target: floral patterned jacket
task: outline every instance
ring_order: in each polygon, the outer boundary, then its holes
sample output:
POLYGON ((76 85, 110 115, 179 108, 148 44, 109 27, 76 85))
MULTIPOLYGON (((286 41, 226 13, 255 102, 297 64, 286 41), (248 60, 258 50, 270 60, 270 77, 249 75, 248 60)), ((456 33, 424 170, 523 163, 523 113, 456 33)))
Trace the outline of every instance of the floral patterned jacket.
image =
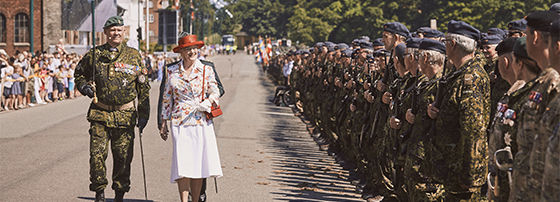
POLYGON ((205 114, 195 109, 203 101, 201 96, 202 90, 203 75, 204 77, 204 98, 209 100, 213 103, 218 104, 219 92, 214 72, 211 66, 207 66, 201 63, 201 61, 197 59, 191 73, 187 77, 187 73, 183 65, 183 60, 167 68, 167 72, 168 77, 163 95, 163 104, 161 116, 162 120, 171 120, 173 126, 194 125, 200 125, 212 120, 207 120, 205 114))

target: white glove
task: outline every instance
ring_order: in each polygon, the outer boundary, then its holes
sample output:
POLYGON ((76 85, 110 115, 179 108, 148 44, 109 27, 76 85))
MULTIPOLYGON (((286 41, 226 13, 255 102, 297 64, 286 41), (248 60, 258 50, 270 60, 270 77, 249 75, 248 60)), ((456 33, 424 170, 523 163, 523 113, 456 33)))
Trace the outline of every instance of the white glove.
POLYGON ((196 109, 201 112, 205 112, 209 113, 211 112, 211 108, 212 104, 209 99, 207 99, 205 100, 198 105, 196 109))

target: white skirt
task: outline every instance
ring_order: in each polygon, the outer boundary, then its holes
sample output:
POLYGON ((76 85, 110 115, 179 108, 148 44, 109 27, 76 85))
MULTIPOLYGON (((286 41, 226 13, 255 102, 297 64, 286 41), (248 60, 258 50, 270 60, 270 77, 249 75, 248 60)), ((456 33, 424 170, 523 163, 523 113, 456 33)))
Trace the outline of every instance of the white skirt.
POLYGON ((176 179, 187 178, 196 178, 194 179, 213 177, 219 177, 223 176, 214 129, 212 121, 208 121, 205 125, 183 126, 172 126, 171 131, 173 139, 173 155, 171 173, 171 183, 176 183, 176 179))

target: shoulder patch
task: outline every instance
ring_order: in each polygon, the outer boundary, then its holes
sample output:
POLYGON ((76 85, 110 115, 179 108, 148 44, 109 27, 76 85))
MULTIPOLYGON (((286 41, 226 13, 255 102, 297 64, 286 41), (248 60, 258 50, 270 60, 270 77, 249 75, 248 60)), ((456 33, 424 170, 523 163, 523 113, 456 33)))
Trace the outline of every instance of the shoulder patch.
POLYGON ((473 75, 471 74, 465 74, 464 79, 465 84, 468 85, 472 85, 473 83, 473 75))

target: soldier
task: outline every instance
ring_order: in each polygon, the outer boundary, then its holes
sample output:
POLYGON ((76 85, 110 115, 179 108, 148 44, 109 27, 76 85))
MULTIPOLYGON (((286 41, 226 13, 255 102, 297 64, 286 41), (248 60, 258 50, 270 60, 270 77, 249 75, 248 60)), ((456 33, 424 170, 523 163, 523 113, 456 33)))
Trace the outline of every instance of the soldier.
POLYGON ((410 108, 406 108, 406 122, 411 125, 410 130, 409 137, 406 141, 405 162, 403 174, 407 191, 408 201, 441 201, 443 197, 443 185, 434 181, 430 176, 429 169, 423 159, 426 159, 426 151, 428 148, 429 139, 426 133, 431 128, 432 122, 427 116, 426 111, 428 104, 434 102, 434 95, 437 89, 437 81, 442 77, 445 60, 445 45, 438 41, 430 39, 424 39, 419 43, 418 63, 421 70, 424 75, 419 79, 419 83, 411 93, 417 93, 416 96, 412 95, 411 102, 416 102, 415 107, 412 103, 410 108))
POLYGON ((113 182, 112 187, 115 191, 115 202, 122 202, 124 194, 130 190, 130 166, 133 154, 134 126, 137 125, 141 134, 149 117, 149 93, 150 87, 147 77, 147 70, 143 67, 140 53, 135 49, 129 47, 123 42, 125 29, 121 16, 113 16, 108 19, 104 25, 104 33, 108 39, 107 43, 89 51, 79 63, 75 73, 75 82, 80 92, 94 99, 89 108, 87 119, 90 123, 90 190, 96 192, 95 202, 105 201, 104 190, 107 185, 105 161, 108 154, 109 141, 111 146, 114 161, 113 170, 113 182), (136 110, 134 100, 138 98, 138 110, 136 110), (95 95, 99 98, 97 102, 95 95))
POLYGON ((506 38, 507 37, 507 33, 503 30, 499 28, 489 28, 488 33, 487 31, 488 36, 495 36, 493 35, 500 37, 502 40, 506 38))
POLYGON ((487 166, 487 150, 486 129, 488 125, 490 109, 490 89, 488 76, 475 56, 475 52, 480 35, 478 30, 465 22, 452 20, 448 24, 448 31, 445 41, 447 55, 454 65, 456 70, 448 75, 444 76, 445 88, 442 84, 437 88, 443 88, 443 95, 438 94, 435 100, 441 99, 441 105, 437 102, 428 105, 428 114, 431 118, 436 120, 435 129, 429 135, 431 139, 429 160, 432 165, 432 177, 444 185, 446 201, 481 201, 484 197, 481 191, 482 185, 486 182, 487 166))
POLYGON ((373 46, 373 50, 376 51, 381 49, 385 49, 385 46, 382 40, 382 38, 378 38, 376 39, 372 42, 373 46))
MULTIPOLYGON (((374 144, 377 154, 377 165, 372 169, 375 169, 374 173, 380 192, 384 197, 384 200, 391 201, 398 201, 392 180, 393 178, 393 171, 392 160, 385 149, 387 146, 384 141, 386 137, 386 126, 389 115, 389 107, 391 94, 387 92, 389 84, 393 83, 394 75, 394 59, 389 57, 383 78, 378 82, 376 87, 378 91, 377 102, 380 102, 377 106, 376 113, 373 126, 373 130, 376 137, 376 140, 374 144)), ((394 49, 399 44, 403 44, 401 49, 404 54, 405 44, 406 39, 410 34, 409 30, 402 24, 398 22, 391 22, 384 25, 383 37, 383 41, 387 49, 395 53, 394 49)))
POLYGON ((524 98, 525 103, 522 107, 523 114, 520 117, 522 121, 517 134, 517 142, 520 149, 514 157, 513 178, 512 188, 509 199, 511 201, 539 201, 542 187, 542 174, 544 170, 544 155, 548 139, 550 134, 546 133, 540 134, 538 123, 550 100, 551 93, 554 94, 553 90, 559 81, 559 76, 557 71, 549 67, 548 55, 549 57, 548 43, 550 27, 551 23, 560 18, 556 12, 550 11, 537 11, 527 16, 527 34, 526 43, 528 56, 536 61, 542 72, 538 77, 531 93, 524 98))
POLYGON ((496 48, 498 55, 498 67, 504 80, 511 84, 512 86, 497 104, 497 111, 491 125, 489 140, 489 171, 491 180, 488 193, 490 199, 496 201, 508 201, 510 190, 511 171, 513 156, 519 149, 517 143, 511 141, 517 139, 516 134, 521 121, 522 112, 521 108, 524 103, 524 99, 530 92, 535 83, 535 79, 541 70, 537 66, 536 62, 527 55, 525 37, 520 38, 508 38, 501 42, 496 48), (495 177, 494 181, 492 177, 495 177))
MULTIPOLYGON (((560 199, 560 139, 559 135, 560 121, 560 93, 557 93, 550 103, 549 108, 543 115, 541 119, 541 131, 549 134, 546 136, 550 136, 548 145, 546 151, 544 169, 543 175, 542 192, 540 201, 552 202, 560 199)), ((556 71, 560 71, 560 20, 557 20, 551 25, 549 43, 549 63, 556 71)), ((557 85, 556 92, 560 92, 560 85, 557 85)), ((560 4, 556 3, 557 6, 560 11, 560 4)))
POLYGON ((521 20, 510 21, 508 24, 508 37, 522 37, 526 36, 525 30, 526 30, 527 25, 527 21, 524 19, 519 19, 521 20))

